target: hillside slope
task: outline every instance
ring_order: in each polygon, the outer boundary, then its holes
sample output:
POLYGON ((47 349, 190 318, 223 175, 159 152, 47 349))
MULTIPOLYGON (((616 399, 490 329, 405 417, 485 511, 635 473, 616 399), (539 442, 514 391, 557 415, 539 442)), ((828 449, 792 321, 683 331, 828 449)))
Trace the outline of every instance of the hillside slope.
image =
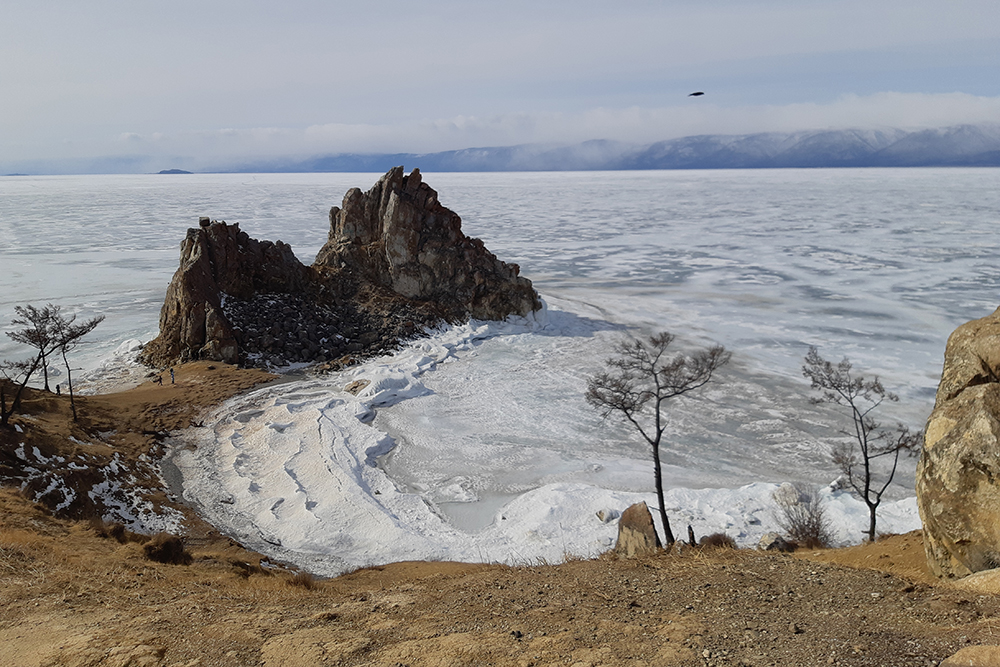
MULTIPOLYGON (((56 518, 9 486, 0 491, 0 664, 18 667, 49 665, 159 666, 426 665, 914 665, 935 664, 965 646, 994 642, 994 619, 1000 612, 1000 599, 987 591, 940 585, 928 575, 919 533, 886 538, 872 545, 789 556, 749 551, 689 549, 622 561, 611 555, 559 564, 480 565, 452 563, 401 563, 364 569, 322 582, 261 558, 203 523, 164 489, 137 489, 159 495, 159 507, 182 512, 186 544, 194 559, 186 566, 149 561, 139 537, 119 532, 122 542, 112 538, 108 525, 86 519, 85 508, 58 511, 78 518, 56 518)), ((131 391, 80 400, 87 425, 70 426, 64 398, 33 393, 16 423, 47 460, 70 455, 90 432, 104 433, 113 422, 116 439, 107 446, 132 453, 121 461, 155 457, 158 434, 198 423, 198 412, 224 397, 268 378, 265 374, 202 363, 177 368, 177 385, 145 384, 131 391)), ((10 463, 11 432, 4 433, 3 452, 10 463)))

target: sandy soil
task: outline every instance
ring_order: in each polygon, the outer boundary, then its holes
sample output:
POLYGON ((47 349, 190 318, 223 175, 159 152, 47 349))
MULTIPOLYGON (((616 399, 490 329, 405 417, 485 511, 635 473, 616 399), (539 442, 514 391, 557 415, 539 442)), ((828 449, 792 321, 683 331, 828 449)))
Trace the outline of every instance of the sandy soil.
MULTIPOLYGON (((925 568, 920 533, 888 537, 868 546, 782 555, 745 550, 688 549, 625 561, 608 554, 597 559, 518 567, 445 563, 403 563, 365 569, 323 582, 264 561, 188 514, 186 545, 194 560, 187 566, 149 561, 140 542, 103 537, 107 529, 84 518, 57 518, 10 487, 0 490, 0 666, 223 666, 376 665, 390 667, 501 665, 934 665, 964 648, 966 660, 953 664, 998 665, 982 646, 1000 642, 1000 587, 989 574, 957 586, 936 582, 925 568)), ((254 372, 204 364, 177 368, 177 385, 143 385, 132 391, 83 399, 80 424, 69 424, 64 398, 32 395, 21 434, 54 451, 73 448, 69 434, 85 435, 113 424, 117 439, 107 447, 127 450, 134 457, 156 451, 158 434, 194 423, 205 408, 270 377, 254 372)), ((7 451, 13 440, 0 436, 0 445, 7 451)))

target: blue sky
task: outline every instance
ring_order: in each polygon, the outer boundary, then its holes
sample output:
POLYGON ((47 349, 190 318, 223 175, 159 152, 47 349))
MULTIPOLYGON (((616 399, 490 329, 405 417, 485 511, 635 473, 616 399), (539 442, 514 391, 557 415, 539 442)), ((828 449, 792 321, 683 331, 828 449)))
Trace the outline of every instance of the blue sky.
POLYGON ((619 2, 383 1, 372 3, 306 0, 238 1, 5 0, 0 17, 0 167, 106 156, 153 156, 195 167, 266 156, 304 156, 343 152, 426 152, 467 147, 608 139, 644 143, 692 134, 858 127, 934 127, 969 122, 1000 122, 1000 4, 994 0, 827 1, 797 0, 728 0, 619 2), (703 98, 686 97, 692 90, 705 90, 703 98))

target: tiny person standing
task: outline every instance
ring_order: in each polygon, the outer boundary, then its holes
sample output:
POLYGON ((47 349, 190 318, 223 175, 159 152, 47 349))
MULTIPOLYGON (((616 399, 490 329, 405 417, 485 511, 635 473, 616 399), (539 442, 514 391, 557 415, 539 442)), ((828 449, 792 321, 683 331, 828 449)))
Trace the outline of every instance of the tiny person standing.
POLYGON ((171 384, 174 384, 175 377, 174 373, 174 369, 172 367, 169 369, 171 380, 171 384))

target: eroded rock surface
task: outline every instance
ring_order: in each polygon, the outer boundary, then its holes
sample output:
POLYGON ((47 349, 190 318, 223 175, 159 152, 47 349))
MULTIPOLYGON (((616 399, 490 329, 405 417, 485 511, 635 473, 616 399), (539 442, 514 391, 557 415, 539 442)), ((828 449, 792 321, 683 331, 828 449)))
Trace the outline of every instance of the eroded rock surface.
POLYGON ((662 546, 655 529, 651 514, 645 502, 640 502, 632 505, 623 512, 619 521, 618 539, 615 548, 615 552, 627 558, 631 558, 651 553, 657 550, 662 546))
POLYGON ((1000 566, 1000 380, 997 375, 1000 364, 1000 314, 1000 309, 987 317, 964 324, 949 337, 936 403, 927 425, 923 452, 917 469, 916 488, 929 567, 938 576, 953 578, 1000 566))
POLYGON ((330 229, 328 241, 318 254, 314 266, 321 270, 349 269, 355 278, 388 288, 405 298, 437 302, 452 317, 471 316, 478 319, 501 320, 512 314, 525 315, 541 306, 529 280, 518 276, 519 266, 502 262, 486 249, 481 240, 462 234, 460 216, 439 203, 437 192, 424 183, 418 169, 405 177, 402 166, 390 170, 367 194, 353 188, 345 196, 341 207, 333 207, 330 212, 330 229))
POLYGON ((239 353, 234 327, 224 313, 223 305, 224 299, 247 300, 262 292, 292 293, 303 289, 307 282, 307 269, 296 259, 289 246, 281 242, 259 241, 251 238, 235 224, 231 225, 202 218, 198 229, 189 229, 181 245, 180 265, 168 287, 160 318, 160 335, 144 349, 144 358, 155 365, 201 359, 238 363, 239 353))
POLYGON ((436 192, 423 182, 418 169, 407 176, 400 166, 389 171, 367 193, 355 188, 346 193, 341 207, 331 208, 329 238, 310 268, 300 263, 286 243, 253 240, 236 225, 202 218, 198 229, 190 229, 181 245, 180 265, 168 289, 160 319, 160 335, 144 349, 143 360, 154 367, 198 359, 267 366, 329 361, 348 355, 386 351, 424 327, 444 320, 459 321, 469 318, 501 320, 511 315, 524 316, 542 306, 529 280, 519 276, 519 267, 499 261, 479 240, 463 235, 459 216, 439 203, 436 192))

